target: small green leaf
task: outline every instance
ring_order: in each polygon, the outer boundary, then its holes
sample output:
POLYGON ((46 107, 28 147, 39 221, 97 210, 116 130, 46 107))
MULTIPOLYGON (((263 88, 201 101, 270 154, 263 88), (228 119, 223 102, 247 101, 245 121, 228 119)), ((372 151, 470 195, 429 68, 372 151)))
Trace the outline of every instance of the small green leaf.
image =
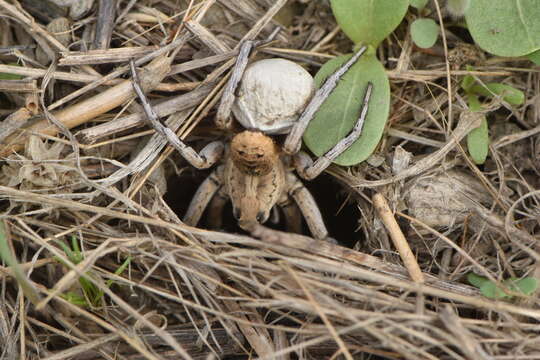
POLYGON ((459 18, 463 16, 468 8, 470 1, 471 0, 447 0, 446 8, 449 13, 453 16, 459 18))
POLYGON ((343 31, 353 42, 368 45, 375 47, 393 31, 400 23, 405 15, 409 4, 409 0, 331 0, 332 11, 338 23, 343 31))
POLYGON ((461 84, 461 88, 465 90, 467 92, 471 92, 470 88, 474 85, 475 81, 474 77, 470 75, 466 75, 462 80, 461 84))
POLYGON ((475 286, 475 287, 479 288, 487 282, 490 282, 490 280, 483 276, 478 275, 472 272, 467 275, 467 279, 471 285, 475 286))
POLYGON ((467 276, 468 281, 474 286, 480 289, 480 292, 485 296, 492 299, 508 299, 512 298, 512 295, 505 292, 504 288, 509 291, 530 295, 538 288, 538 282, 537 278, 527 277, 521 279, 511 278, 502 281, 500 288, 497 284, 482 276, 477 275, 473 273, 469 273, 467 276))
POLYGON ((410 0, 410 5, 420 10, 424 8, 429 0, 410 0))
POLYGON ((467 137, 467 144, 469 153, 474 162, 479 165, 484 164, 488 154, 489 148, 489 138, 487 121, 484 115, 481 120, 481 125, 477 128, 471 130, 467 137))
MULTIPOLYGON (((115 270, 114 274, 117 275, 121 275, 125 270, 131 262, 131 256, 128 256, 128 257, 119 268, 115 270)), ((114 280, 110 279, 106 281, 106 286, 108 287, 112 286, 114 280)))
MULTIPOLYGON (((465 90, 466 92, 470 92, 471 87, 476 83, 475 78, 471 75, 466 75, 462 80, 461 84, 461 88, 465 90)), ((474 69, 472 66, 468 65, 466 67, 467 72, 468 71, 474 71, 474 69)))
POLYGON ((71 238, 72 245, 72 249, 77 253, 81 253, 81 252, 78 239, 75 235, 72 235, 71 238))
POLYGON ((16 256, 12 252, 7 239, 4 219, 0 220, 0 260, 6 263, 10 268, 18 284, 21 288, 24 294, 34 305, 38 304, 40 297, 37 291, 31 283, 22 267, 17 260, 16 256))
MULTIPOLYGON (((20 75, 13 74, 9 73, 0 73, 0 80, 20 80, 24 78, 24 76, 20 75)), ((8 63, 8 65, 15 66, 20 66, 19 64, 15 63, 8 63)))
MULTIPOLYGON (((480 126, 471 130, 467 137, 467 144, 469 153, 471 157, 476 164, 483 164, 487 157, 489 149, 489 136, 488 131, 487 120, 485 116, 482 116, 481 122, 480 126)), ((469 94, 468 99, 469 111, 475 112, 481 110, 481 106, 477 96, 475 95, 469 94)))
POLYGON ((523 92, 511 86, 505 84, 495 83, 487 83, 483 85, 479 84, 474 85, 470 88, 470 92, 480 95, 484 96, 493 97, 494 95, 502 97, 502 99, 510 104, 515 105, 519 105, 524 103, 525 97, 523 92))
POLYGON ((537 65, 540 65, 540 49, 529 54, 527 54, 527 58, 537 65))
POLYGON ((481 286, 480 288, 480 292, 486 297, 490 298, 491 299, 501 299, 510 298, 511 296, 503 291, 503 289, 499 288, 496 284, 490 281, 481 286))
MULTIPOLYGON (((372 52, 363 55, 356 64, 352 66, 339 82, 334 90, 316 113, 309 125, 304 135, 304 141, 306 145, 315 155, 320 156, 329 150, 350 132, 359 117, 361 107, 368 82, 373 83, 373 90, 367 115, 360 138, 347 150, 336 159, 335 163, 345 166, 360 163, 369 157, 376 147, 382 135, 389 112, 390 102, 390 92, 389 81, 384 68, 372 52)), ((326 78, 351 57, 351 55, 345 55, 331 60, 322 67, 315 77, 316 84, 321 85, 326 78)))
MULTIPOLYGON (((75 256, 71 248, 61 240, 54 240, 56 244, 60 246, 70 261, 73 262, 73 260, 75 257, 75 256)), ((58 261, 63 261, 59 259, 58 259, 58 261)))
POLYGON ((535 292, 538 286, 538 281, 536 278, 530 277, 526 277, 518 280, 514 279, 513 278, 512 285, 512 290, 522 293, 525 295, 530 295, 535 292))
POLYGON ((465 14, 469 30, 475 42, 483 49, 493 54, 501 56, 523 56, 540 49, 540 20, 540 1, 536 0, 473 0, 470 4, 465 14))
POLYGON ((19 80, 23 78, 23 76, 18 75, 14 74, 4 73, 0 73, 0 80, 19 80))
POLYGON ((68 292, 64 294, 59 295, 64 299, 72 304, 82 307, 88 307, 89 305, 84 296, 82 296, 74 292, 68 292))
POLYGON ((436 43, 439 31, 439 27, 433 19, 425 18, 420 19, 416 19, 411 25, 411 35, 414 42, 418 47, 423 48, 427 48, 431 47, 436 43))

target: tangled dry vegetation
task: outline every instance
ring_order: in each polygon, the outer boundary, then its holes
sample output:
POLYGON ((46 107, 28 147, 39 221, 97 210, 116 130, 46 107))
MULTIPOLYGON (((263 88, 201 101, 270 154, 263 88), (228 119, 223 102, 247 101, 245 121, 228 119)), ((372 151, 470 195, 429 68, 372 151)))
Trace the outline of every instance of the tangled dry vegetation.
POLYGON ((539 277, 540 76, 527 60, 491 57, 471 45, 466 32, 443 10, 440 20, 448 25, 444 41, 428 51, 413 47, 405 23, 379 47, 379 57, 388 70, 392 87, 392 111, 382 143, 369 161, 351 168, 331 167, 326 176, 310 185, 334 237, 347 247, 336 246, 293 234, 262 241, 240 233, 229 214, 222 233, 185 226, 173 208, 184 212, 192 192, 207 174, 192 170, 160 137, 147 128, 129 81, 128 59, 135 59, 154 107, 171 128, 197 148, 223 136, 211 122, 242 39, 265 39, 279 23, 284 27, 275 41, 258 49, 256 58, 281 56, 302 63, 313 74, 328 58, 351 51, 351 45, 337 28, 327 1, 289 0, 182 0, 98 1, 77 1, 68 9, 68 1, 0 0, 0 73, 16 75, 15 80, 0 80, 0 113, 0 204, 4 236, 20 267, 0 266, 0 359, 248 359, 325 359, 540 359, 540 308, 537 293, 504 300, 489 300, 467 282, 466 275, 472 271, 499 283, 511 277, 539 277), (468 64, 474 64, 477 79, 511 84, 526 94, 526 104, 514 109, 498 99, 492 102, 488 116, 492 141, 488 162, 479 168, 470 161, 462 140, 466 133, 460 121, 468 115, 458 86, 468 64), (423 272, 424 282, 412 281, 371 202, 375 191, 386 197, 423 272))

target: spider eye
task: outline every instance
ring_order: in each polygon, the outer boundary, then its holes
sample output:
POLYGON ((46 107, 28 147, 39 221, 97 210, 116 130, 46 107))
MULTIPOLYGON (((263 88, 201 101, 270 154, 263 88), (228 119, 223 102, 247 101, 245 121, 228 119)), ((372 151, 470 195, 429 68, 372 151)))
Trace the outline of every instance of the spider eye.
POLYGON ((261 158, 263 157, 263 154, 256 154, 256 157, 260 159, 261 158))
POLYGON ((260 222, 264 219, 264 213, 262 212, 258 212, 257 216, 256 217, 257 222, 261 223, 260 222))
POLYGON ((240 156, 244 156, 245 154, 245 152, 241 150, 238 150, 238 153, 240 156))

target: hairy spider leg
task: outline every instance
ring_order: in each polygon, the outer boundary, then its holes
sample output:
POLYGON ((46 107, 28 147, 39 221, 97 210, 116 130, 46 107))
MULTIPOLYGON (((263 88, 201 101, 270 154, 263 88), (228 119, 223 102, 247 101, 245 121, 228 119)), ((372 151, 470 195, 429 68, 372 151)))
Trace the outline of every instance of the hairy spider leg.
POLYGON ((341 78, 360 58, 366 51, 367 47, 363 46, 344 64, 336 71, 327 78, 324 83, 316 92, 291 130, 286 139, 283 148, 284 152, 290 155, 296 154, 300 149, 302 141, 302 137, 309 123, 312 119, 314 115, 330 94, 334 89, 341 78))
POLYGON ((216 141, 210 143, 198 153, 192 148, 179 139, 171 129, 160 123, 159 118, 149 102, 140 85, 135 65, 132 59, 130 65, 133 78, 133 87, 142 104, 147 119, 151 126, 160 134, 165 137, 172 146, 193 166, 199 169, 209 168, 221 159, 223 155, 225 147, 222 141, 216 141))
POLYGON ((223 166, 220 166, 208 176, 198 188, 190 203, 187 211, 183 219, 184 223, 193 226, 197 225, 204 211, 214 196, 222 186, 222 182, 220 174, 222 171, 223 166))
POLYGON ((311 233, 315 239, 328 239, 328 232, 323 220, 322 215, 311 193, 293 173, 289 173, 287 179, 288 187, 287 191, 290 197, 292 197, 298 206, 306 222, 311 233))
POLYGON ((322 156, 313 161, 309 155, 304 152, 300 152, 295 155, 293 160, 295 168, 300 176, 306 180, 310 180, 318 176, 323 171, 340 155, 346 150, 360 137, 369 107, 369 102, 372 92, 373 87, 372 83, 368 83, 364 97, 360 115, 358 119, 350 133, 322 156))

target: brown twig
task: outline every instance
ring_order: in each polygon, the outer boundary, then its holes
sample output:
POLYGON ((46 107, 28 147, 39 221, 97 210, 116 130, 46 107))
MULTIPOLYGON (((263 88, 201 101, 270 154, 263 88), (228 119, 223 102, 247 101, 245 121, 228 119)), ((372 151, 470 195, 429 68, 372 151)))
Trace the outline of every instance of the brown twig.
POLYGON ((388 204, 381 193, 376 193, 372 198, 374 206, 379 216, 386 228, 404 264, 407 269, 412 280, 419 283, 423 283, 425 280, 423 274, 409 245, 397 223, 388 204))

